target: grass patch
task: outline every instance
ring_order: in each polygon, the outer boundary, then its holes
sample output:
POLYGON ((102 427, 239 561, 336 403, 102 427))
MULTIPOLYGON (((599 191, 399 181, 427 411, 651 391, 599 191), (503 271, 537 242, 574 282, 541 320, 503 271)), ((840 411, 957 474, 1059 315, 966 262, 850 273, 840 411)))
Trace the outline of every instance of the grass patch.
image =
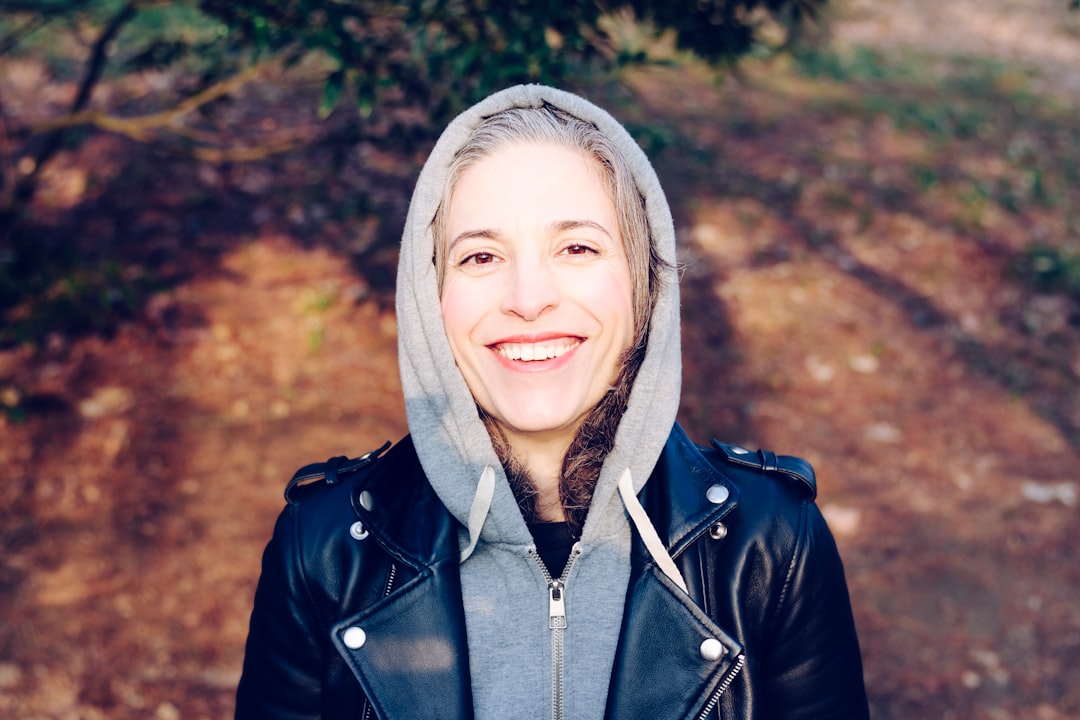
POLYGON ((123 267, 111 259, 89 261, 69 251, 42 258, 12 257, 0 262, 0 348, 26 343, 42 345, 50 333, 58 332, 70 336, 92 333, 111 334, 119 324, 136 316, 148 296, 161 287, 157 280, 142 267, 123 267))
POLYGON ((1028 88, 1026 76, 997 61, 958 56, 943 61, 910 53, 888 54, 861 46, 848 52, 820 49, 796 53, 794 68, 803 77, 825 80, 855 86, 858 91, 853 111, 888 116, 899 129, 917 131, 939 140, 967 139, 988 136, 1009 113, 1028 109, 1035 101, 1028 88))
POLYGON ((1038 291, 1046 293, 1064 293, 1080 301, 1080 251, 1049 247, 1040 245, 1031 248, 1019 258, 1016 269, 1021 278, 1038 291))
POLYGON ((885 117, 898 132, 927 139, 934 156, 913 169, 913 189, 923 193, 941 186, 944 179, 958 180, 967 191, 959 198, 967 213, 957 221, 959 227, 979 226, 992 204, 1010 215, 1058 209, 1080 201, 1080 123, 1071 109, 1057 107, 1052 99, 1036 96, 1031 89, 1029 72, 1021 66, 984 58, 957 55, 945 59, 908 52, 889 53, 858 47, 851 50, 817 49, 795 53, 794 71, 800 76, 840 86, 841 93, 822 93, 816 104, 822 114, 859 118, 863 123, 885 117), (980 158, 962 169, 955 161, 961 157, 980 158))
POLYGON ((880 51, 863 46, 859 46, 847 53, 832 49, 820 48, 801 50, 794 54, 795 70, 804 77, 842 82, 879 82, 916 81, 920 76, 919 68, 909 62, 890 57, 880 51))

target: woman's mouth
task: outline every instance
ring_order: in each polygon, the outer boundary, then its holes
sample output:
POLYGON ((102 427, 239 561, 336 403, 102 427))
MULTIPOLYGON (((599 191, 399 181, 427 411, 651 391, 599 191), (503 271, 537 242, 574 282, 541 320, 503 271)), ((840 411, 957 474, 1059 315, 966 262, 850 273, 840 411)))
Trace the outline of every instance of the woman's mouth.
POLYGON ((581 344, 581 339, 574 337, 565 337, 560 339, 537 342, 503 342, 494 344, 490 346, 493 351, 503 359, 511 361, 532 362, 549 360, 557 358, 565 354, 581 344))

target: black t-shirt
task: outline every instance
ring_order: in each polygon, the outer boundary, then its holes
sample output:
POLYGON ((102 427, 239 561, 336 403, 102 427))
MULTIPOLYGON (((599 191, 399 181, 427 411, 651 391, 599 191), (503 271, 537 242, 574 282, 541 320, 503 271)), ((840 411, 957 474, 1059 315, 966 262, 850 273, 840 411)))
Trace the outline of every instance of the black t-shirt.
POLYGON ((538 523, 529 523, 528 527, 532 535, 541 559, 552 578, 558 578, 562 575, 576 539, 571 533, 567 522, 540 522, 538 523))

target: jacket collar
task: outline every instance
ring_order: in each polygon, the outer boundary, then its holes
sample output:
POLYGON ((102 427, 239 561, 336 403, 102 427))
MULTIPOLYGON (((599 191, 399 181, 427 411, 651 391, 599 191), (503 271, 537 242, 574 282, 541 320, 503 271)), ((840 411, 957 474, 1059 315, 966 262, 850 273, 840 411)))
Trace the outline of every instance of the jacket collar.
POLYGON ((691 441, 679 425, 675 424, 649 480, 639 495, 658 534, 664 541, 670 555, 675 559, 705 531, 724 517, 738 504, 739 490, 704 457, 702 450, 691 441))
POLYGON ((445 507, 425 478, 410 436, 406 436, 385 454, 365 481, 357 486, 351 496, 353 509, 359 519, 380 545, 393 557, 418 571, 458 556, 459 524, 445 507))
MULTIPOLYGON (((353 508, 358 517, 392 555, 418 569, 458 553, 456 524, 424 477, 409 436, 387 452, 366 482, 358 486, 352 497, 353 508)), ((729 513, 738 504, 739 490, 705 458, 702 449, 693 443, 679 425, 675 424, 651 475, 639 496, 654 526, 672 557, 676 558, 705 531, 729 513)))

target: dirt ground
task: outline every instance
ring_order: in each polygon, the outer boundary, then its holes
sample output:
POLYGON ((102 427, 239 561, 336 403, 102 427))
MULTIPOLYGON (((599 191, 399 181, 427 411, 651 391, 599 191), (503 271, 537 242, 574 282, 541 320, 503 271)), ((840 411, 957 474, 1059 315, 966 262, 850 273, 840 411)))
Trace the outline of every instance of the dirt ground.
MULTIPOLYGON (((941 146, 883 119, 830 114, 819 102, 837 87, 809 84, 773 67, 717 87, 705 71, 644 70, 632 78, 641 120, 661 117, 679 141, 657 158, 682 233, 685 372, 682 421, 699 442, 714 437, 809 458, 820 474, 820 502, 845 556, 874 718, 1080 718, 1080 569, 1075 562, 1080 444, 1080 310, 1073 296, 1032 290, 1010 274, 1016 260, 1038 239, 1078 238, 1065 217, 1080 197, 1073 187, 1062 204, 1008 213, 990 208, 967 224, 944 179, 934 190, 889 201, 885 190, 910 167, 943 162, 941 146)), ((304 207, 284 206, 266 189, 282 177, 254 167, 194 168, 185 181, 209 191, 241 187, 243 202, 199 215, 168 181, 148 181, 156 200, 136 207, 124 226, 166 244, 175 282, 108 337, 51 335, 43 348, 0 349, 0 401, 17 396, 26 417, 0 416, 0 716, 26 719, 223 718, 231 713, 259 560, 293 468, 337 454, 357 455, 407 432, 397 375, 395 321, 381 288, 393 279, 355 270, 342 243, 305 232, 304 207)), ((1079 100, 1080 36, 1063 3, 914 2, 874 3, 842 3, 832 26, 835 42, 994 56, 1030 68, 1031 82, 1073 109, 1079 100)), ((64 206, 78 164, 72 157, 58 169, 40 203, 64 206)), ((957 150, 957 162, 984 169, 997 161, 975 142, 957 150)), ((114 138, 100 138, 82 150, 106 158, 134 150, 114 138)))

